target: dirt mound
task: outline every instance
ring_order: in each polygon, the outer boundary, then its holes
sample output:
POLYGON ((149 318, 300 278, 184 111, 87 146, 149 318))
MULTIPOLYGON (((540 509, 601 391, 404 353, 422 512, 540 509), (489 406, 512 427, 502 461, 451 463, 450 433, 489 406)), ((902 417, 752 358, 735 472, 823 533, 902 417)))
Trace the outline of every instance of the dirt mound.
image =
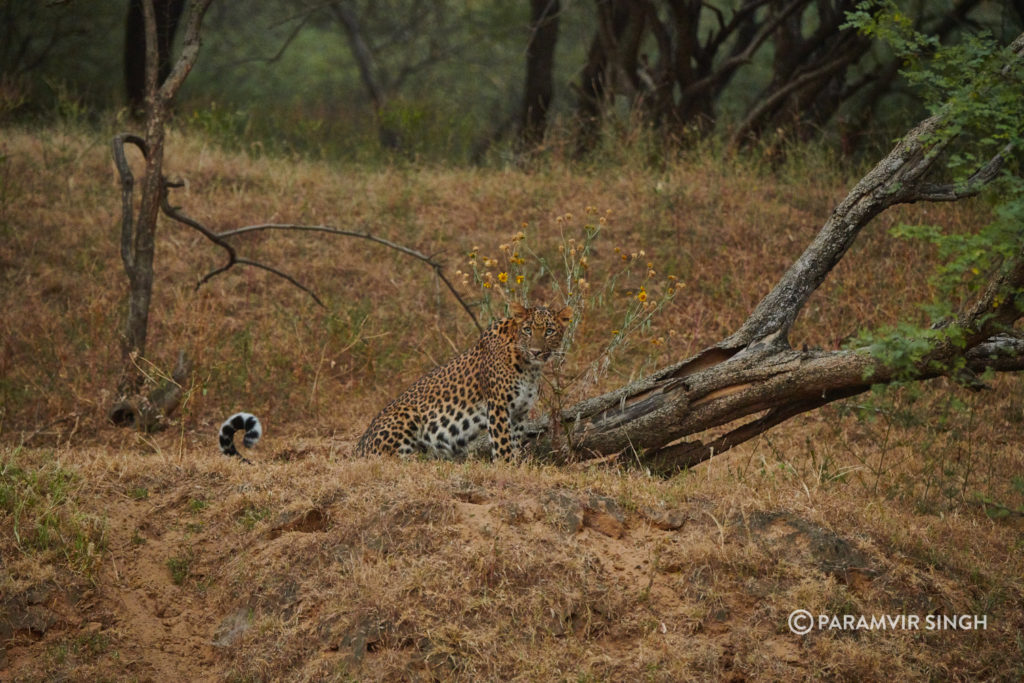
MULTIPOLYGON (((271 457, 249 467, 201 449, 170 457, 123 458, 103 451, 57 454, 84 482, 69 501, 77 513, 102 512, 107 521, 104 549, 91 571, 74 573, 55 555, 22 555, 4 585, 0 677, 21 680, 114 678, 224 680, 599 678, 628 679, 875 677, 894 672, 910 677, 960 675, 1005 676, 1020 665, 1012 644, 1021 627, 1021 555, 1007 526, 924 517, 896 528, 897 515, 859 511, 841 496, 818 490, 816 505, 786 504, 779 488, 748 489, 732 481, 678 477, 670 482, 600 470, 570 473, 554 469, 497 465, 331 459, 347 447, 322 443, 298 461, 271 457), (798 636, 786 624, 795 608, 823 614, 961 613, 984 609, 988 629, 947 632, 815 630, 798 636), (979 540, 1003 563, 980 569, 966 560, 979 540), (948 556, 943 566, 928 562, 937 552, 948 556), (932 556, 916 553, 928 542, 932 556)), ((22 451, 18 456, 29 467, 47 461, 47 453, 22 451)))

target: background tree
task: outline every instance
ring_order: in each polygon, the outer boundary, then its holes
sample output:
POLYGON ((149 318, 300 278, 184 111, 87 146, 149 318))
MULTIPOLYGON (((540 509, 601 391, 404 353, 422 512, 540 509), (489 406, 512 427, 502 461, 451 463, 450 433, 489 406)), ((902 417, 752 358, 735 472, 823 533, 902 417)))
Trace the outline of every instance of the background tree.
POLYGON ((561 8, 559 0, 531 0, 530 35, 526 50, 526 74, 523 98, 523 104, 519 127, 520 140, 526 148, 534 147, 542 142, 554 94, 554 70, 555 50, 558 38, 558 25, 561 8))
MULTIPOLYGON (((135 116, 143 115, 146 95, 146 58, 147 50, 143 0, 130 0, 125 25, 124 58, 125 88, 129 109, 135 116)), ((171 65, 171 53, 174 39, 184 6, 184 0, 154 0, 153 6, 156 29, 157 79, 162 83, 170 73, 171 65)))
MULTIPOLYGON (((558 132, 576 128, 579 151, 592 150, 605 123, 620 131, 640 124, 659 132, 663 140, 685 143, 696 136, 719 135, 736 148, 783 131, 803 140, 824 133, 847 151, 891 137, 920 115, 918 104, 909 96, 891 51, 840 28, 844 12, 854 7, 854 0, 743 0, 733 3, 666 0, 506 3, 488 0, 470 5, 453 1, 271 0, 263 3, 215 3, 204 22, 208 40, 203 62, 183 87, 178 106, 183 121, 229 145, 336 158, 387 156, 400 147, 403 154, 448 161, 485 161, 485 151, 500 143, 493 159, 504 159, 504 148, 543 138, 553 121, 558 132)), ((56 3, 13 0, 4 4, 0 62, 6 92, 23 93, 6 101, 24 113, 48 111, 57 99, 93 111, 123 104, 125 91, 135 111, 142 95, 140 3, 121 5, 96 0, 56 3), (110 72, 125 70, 125 84, 109 79, 110 72)), ((948 9, 932 3, 901 2, 912 26, 951 45, 968 29, 984 28, 1009 41, 1024 23, 1019 4, 955 0, 948 9)), ((163 76, 181 0, 159 0, 154 6, 163 76)))
MULTIPOLYGON (((642 2, 596 1, 597 27, 577 87, 576 115, 580 122, 578 149, 583 152, 593 147, 600 121, 620 98, 643 120, 671 138, 683 139, 694 132, 709 134, 728 108, 739 123, 732 132, 730 146, 736 147, 758 138, 766 131, 782 127, 804 138, 828 124, 862 89, 870 88, 870 95, 852 109, 861 115, 843 118, 845 135, 854 136, 867 123, 880 99, 891 91, 898 64, 891 55, 874 52, 872 42, 843 26, 846 14, 858 6, 856 0, 746 0, 732 9, 690 0, 646 0, 642 2), (729 89, 738 75, 758 62, 771 76, 753 98, 729 89)), ((915 27, 944 39, 977 22, 970 14, 980 6, 976 0, 959 0, 950 12, 937 12, 925 4, 906 16, 915 27)))

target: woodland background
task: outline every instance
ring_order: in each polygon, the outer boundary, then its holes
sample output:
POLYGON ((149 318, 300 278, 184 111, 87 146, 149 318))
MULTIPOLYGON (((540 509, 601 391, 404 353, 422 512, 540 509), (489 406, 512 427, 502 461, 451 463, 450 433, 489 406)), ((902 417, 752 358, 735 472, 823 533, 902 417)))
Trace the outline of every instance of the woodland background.
MULTIPOLYGON (((166 429, 150 433, 116 428, 107 419, 119 376, 126 287, 120 256, 121 184, 109 150, 114 134, 141 130, 135 2, 7 0, 0 8, 0 517, 0 678, 122 680, 174 677, 256 680, 440 679, 723 680, 1016 679, 1024 662, 1023 391, 1016 373, 981 378, 988 389, 973 391, 957 378, 899 383, 805 413, 700 465, 661 478, 637 457, 518 463, 353 461, 350 449, 374 413, 420 374, 470 344, 478 330, 426 266, 396 251, 341 237, 259 232, 239 242, 248 254, 300 276, 325 305, 268 273, 240 267, 195 287, 224 257, 197 232, 162 217, 158 226, 149 350, 137 363, 152 385, 171 377, 179 350, 187 349, 194 367, 166 429), (830 614, 984 614, 986 631, 791 633, 786 619, 795 608, 830 614), (236 409, 260 414, 267 432, 249 467, 217 453, 215 430, 236 409)), ((598 283, 636 263, 582 319, 562 371, 573 376, 605 352, 642 287, 653 301, 673 289, 648 326, 636 327, 599 374, 569 385, 570 401, 608 391, 698 352, 737 330, 854 184, 928 109, 900 70, 914 67, 881 42, 841 27, 854 2, 822 1, 281 2, 213 2, 203 24, 201 54, 171 109, 164 167, 173 203, 218 232, 267 221, 367 230, 437 257, 450 273, 470 270, 470 253, 495 259, 520 230, 534 254, 550 260, 601 217, 587 278, 598 283)), ((984 195, 963 202, 898 206, 875 219, 808 302, 788 337, 795 349, 841 350, 862 332, 906 322, 927 327, 943 252, 933 244, 893 234, 900 225, 937 225, 947 234, 969 236, 991 221, 999 199, 984 195)), ((1024 27, 1024 4, 980 1, 899 3, 913 26, 951 46, 982 30, 1007 45, 1024 27)), ((457 289, 485 320, 484 288, 456 276, 457 289)), ((555 297, 551 283, 539 278, 535 294, 555 297)), ((170 17, 174 2, 153 3, 170 17)))

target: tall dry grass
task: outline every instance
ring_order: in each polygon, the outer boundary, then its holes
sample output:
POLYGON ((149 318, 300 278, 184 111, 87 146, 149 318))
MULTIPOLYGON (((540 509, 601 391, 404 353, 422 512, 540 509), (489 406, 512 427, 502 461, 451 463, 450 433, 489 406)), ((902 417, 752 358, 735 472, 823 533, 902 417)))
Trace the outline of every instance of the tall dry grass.
MULTIPOLYGON (((186 179, 187 189, 174 191, 172 201, 216 231, 264 221, 330 225, 368 230, 446 260, 454 272, 474 245, 491 254, 523 225, 541 251, 553 252, 558 240, 555 216, 592 206, 612 215, 593 262, 596 280, 615 263, 614 247, 645 251, 661 273, 676 275, 686 287, 656 329, 670 342, 662 348, 642 347, 624 359, 608 382, 617 384, 644 364, 650 367, 690 353, 732 331, 810 238, 845 187, 841 173, 825 162, 805 169, 813 184, 801 180, 799 169, 776 174, 751 162, 690 157, 656 171, 637 163, 585 169, 554 163, 527 172, 406 166, 360 168, 276 159, 250 159, 171 132, 167 164, 170 175, 186 179)), ((236 407, 258 412, 281 428, 312 417, 315 430, 357 430, 375 406, 430 366, 471 342, 474 329, 426 268, 391 250, 349 238, 258 233, 237 242, 243 253, 298 275, 325 299, 326 309, 317 308, 304 294, 259 270, 238 268, 196 291, 194 282, 225 258, 197 233, 163 219, 160 229, 149 351, 143 362, 154 374, 167 373, 179 348, 196 358, 196 382, 183 418, 190 429, 236 407)), ((4 144, 4 301, 11 324, 4 335, 3 392, 7 433, 29 434, 55 419, 76 414, 81 435, 105 431, 102 416, 118 359, 117 340, 124 281, 117 253, 119 193, 105 140, 94 133, 10 130, 4 144)), ((794 341, 828 346, 854 331, 854 326, 895 320, 926 294, 911 263, 917 246, 895 243, 883 233, 892 216, 873 229, 809 307, 794 341)), ((614 325, 610 313, 588 319, 576 356, 585 357, 603 344, 614 325)), ((972 220, 971 208, 945 207, 934 218, 961 225, 972 220)))
MULTIPOLYGON (((167 432, 145 436, 116 430, 104 422, 119 364, 118 332, 125 284, 118 255, 120 193, 104 135, 60 126, 38 130, 7 128, 0 143, 0 299, 4 312, 0 358, 0 504, 6 572, 0 590, 15 598, 41 585, 94 586, 94 597, 52 605, 65 619, 37 640, 16 634, 8 663, 31 677, 111 675, 130 661, 142 679, 189 666, 191 675, 245 679, 400 678, 655 679, 788 678, 1010 678, 1020 674, 1024 561, 1017 515, 994 521, 985 512, 1020 507, 1024 395, 1015 376, 993 379, 994 390, 976 396, 944 382, 854 400, 805 415, 672 481, 651 480, 638 468, 575 469, 489 464, 353 462, 350 445, 380 406, 425 370, 471 343, 476 329, 427 269, 399 254, 355 239, 260 233, 238 241, 241 252, 296 274, 324 298, 325 308, 263 271, 237 268, 197 290, 194 283, 224 257, 194 232, 165 221, 161 224, 146 371, 168 373, 180 348, 193 355, 196 370, 178 421, 167 432), (835 613, 976 612, 992 616, 987 632, 792 636, 784 619, 796 607, 835 613), (239 408, 260 414, 268 432, 251 469, 216 455, 214 432, 224 416, 239 408), (604 495, 624 511, 623 536, 565 532, 554 492, 580 502, 604 495), (646 508, 680 510, 688 521, 676 532, 655 531, 643 520, 646 508), (831 533, 855 552, 844 573, 829 564, 831 533), (53 531, 68 544, 33 544, 39 533, 53 531)), ((171 131, 166 167, 188 182, 171 200, 215 231, 268 221, 365 229, 446 260, 454 273, 474 246, 493 255, 523 225, 540 252, 554 253, 560 240, 556 217, 593 206, 612 215, 592 260, 594 282, 616 264, 615 249, 644 252, 684 285, 650 332, 637 336, 600 382, 580 390, 595 393, 697 351, 733 331, 815 233, 857 173, 810 151, 793 150, 786 162, 719 158, 705 149, 653 165, 622 150, 616 164, 577 166, 554 158, 526 170, 336 165, 225 152, 205 140, 171 131)), ((928 221, 967 231, 986 218, 983 205, 906 206, 875 221, 808 305, 792 335, 792 343, 833 348, 859 329, 919 316, 915 306, 928 297, 929 248, 892 239, 886 229, 900 221, 928 221)), ((568 362, 582 364, 602 350, 616 322, 614 307, 596 308, 584 320, 568 362)))

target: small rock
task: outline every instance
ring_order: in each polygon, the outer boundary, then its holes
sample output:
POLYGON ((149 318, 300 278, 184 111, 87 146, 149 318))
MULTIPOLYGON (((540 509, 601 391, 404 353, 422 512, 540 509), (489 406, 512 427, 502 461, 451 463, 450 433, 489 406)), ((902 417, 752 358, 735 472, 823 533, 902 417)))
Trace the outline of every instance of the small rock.
POLYGON ((454 497, 459 501, 475 504, 483 504, 490 498, 490 494, 486 489, 467 480, 459 478, 452 482, 452 492, 454 497))
POLYGON ((542 497, 541 502, 546 516, 553 522, 554 526, 565 533, 574 534, 582 530, 584 517, 583 508, 577 500, 563 492, 557 491, 550 491, 542 497))
POLYGON ((213 644, 216 647, 228 647, 232 645, 250 628, 252 619, 252 613, 249 607, 242 607, 223 619, 215 632, 213 644))
POLYGON ((687 514, 681 510, 675 509, 671 510, 663 509, 657 509, 649 506, 640 509, 641 516, 651 524, 659 529, 669 531, 676 530, 682 527, 687 519, 687 514))
POLYGON ((605 496, 591 495, 587 502, 583 521, 585 525, 613 538, 620 538, 624 532, 624 515, 621 509, 615 501, 605 496))
POLYGON ((26 630, 39 635, 43 635, 57 620, 57 615, 47 608, 40 605, 29 605, 20 616, 20 617, 15 623, 15 630, 26 630))
POLYGON ((496 514, 500 520, 506 524, 512 525, 516 525, 531 521, 531 517, 528 511, 521 505, 513 501, 509 501, 498 505, 492 508, 492 514, 496 514))
POLYGON ((45 584, 28 589, 24 594, 25 600, 28 605, 39 605, 48 602, 53 593, 53 586, 45 584))

